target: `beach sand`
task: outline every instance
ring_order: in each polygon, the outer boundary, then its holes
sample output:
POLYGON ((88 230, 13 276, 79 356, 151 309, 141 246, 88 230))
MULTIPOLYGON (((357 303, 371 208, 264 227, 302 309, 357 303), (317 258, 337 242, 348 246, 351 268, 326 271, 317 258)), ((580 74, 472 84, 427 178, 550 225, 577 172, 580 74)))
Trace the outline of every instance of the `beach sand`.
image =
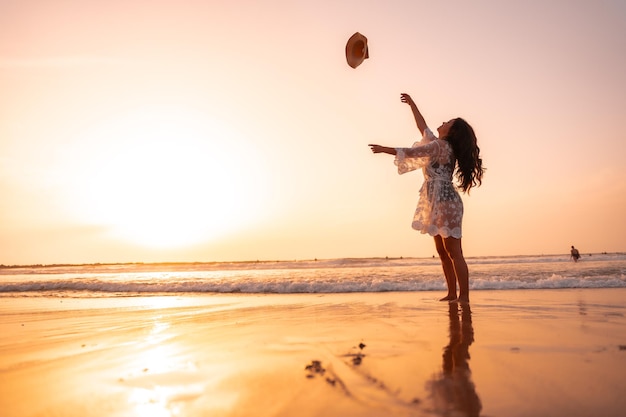
POLYGON ((470 308, 438 302, 439 292, 277 295, 213 295, 100 298, 2 298, 0 304, 0 414, 4 417, 57 416, 108 416, 168 417, 179 416, 509 416, 624 416, 626 404, 626 289, 473 291, 470 308))

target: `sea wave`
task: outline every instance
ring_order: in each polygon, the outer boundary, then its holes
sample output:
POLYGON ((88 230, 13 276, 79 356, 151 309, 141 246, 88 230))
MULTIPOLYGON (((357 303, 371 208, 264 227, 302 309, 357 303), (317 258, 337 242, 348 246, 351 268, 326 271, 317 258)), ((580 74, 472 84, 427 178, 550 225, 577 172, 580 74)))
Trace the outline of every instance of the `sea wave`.
MULTIPOLYGON (((60 293, 64 292, 103 293, 125 295, 139 294, 186 293, 324 293, 434 291, 446 289, 441 274, 429 274, 415 278, 404 276, 356 276, 331 279, 304 277, 266 277, 262 279, 254 277, 221 278, 213 279, 150 279, 146 277, 130 280, 91 278, 47 280, 28 280, 20 282, 3 282, 0 286, 0 293, 60 293)), ((475 290, 548 289, 571 288, 615 288, 626 287, 626 278, 623 273, 618 276, 584 276, 576 277, 553 274, 545 278, 537 277, 529 279, 489 277, 480 275, 472 278, 470 287, 475 290)))
MULTIPOLYGON (((403 291, 433 291, 446 290, 440 264, 437 259, 348 258, 334 260, 284 261, 233 263, 143 264, 85 265, 66 265, 7 268, 0 270, 0 294, 58 294, 79 293, 83 296, 148 294, 154 293, 320 293, 382 292, 403 291)), ((467 258, 470 269, 470 289, 477 290, 587 288, 615 288, 626 287, 626 254, 598 254, 575 263, 560 255, 543 256, 467 258)))

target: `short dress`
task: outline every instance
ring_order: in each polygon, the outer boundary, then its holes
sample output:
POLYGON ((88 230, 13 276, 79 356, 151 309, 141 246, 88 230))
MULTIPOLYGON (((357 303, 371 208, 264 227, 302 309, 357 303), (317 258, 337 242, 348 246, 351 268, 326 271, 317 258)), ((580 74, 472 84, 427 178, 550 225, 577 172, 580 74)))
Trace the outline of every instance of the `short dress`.
POLYGON ((424 182, 419 192, 419 198, 413 219, 412 228, 426 234, 433 236, 452 237, 460 239, 462 235, 463 202, 453 182, 453 177, 456 161, 451 145, 446 141, 437 138, 430 129, 426 127, 421 141, 416 143, 410 148, 396 148, 396 157, 394 161, 400 175, 422 167, 424 176, 424 182))

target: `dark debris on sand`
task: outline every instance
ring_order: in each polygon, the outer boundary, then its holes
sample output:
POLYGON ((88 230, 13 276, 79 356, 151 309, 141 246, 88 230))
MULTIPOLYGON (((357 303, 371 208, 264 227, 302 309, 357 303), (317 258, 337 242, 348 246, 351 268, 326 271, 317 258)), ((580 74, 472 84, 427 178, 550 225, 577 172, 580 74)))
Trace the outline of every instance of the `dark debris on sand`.
MULTIPOLYGON (((308 379, 314 378, 319 375, 323 377, 327 370, 322 366, 321 361, 317 360, 312 360, 311 363, 306 366, 304 370, 308 372, 306 376, 308 379)), ((329 377, 325 377, 325 381, 334 387, 338 383, 337 379, 329 377)), ((339 383, 343 385, 340 380, 339 383)))
MULTIPOLYGON (((352 366, 353 371, 374 387, 408 406, 416 407, 421 405, 421 400, 415 397, 409 401, 402 400, 399 396, 401 390, 391 390, 385 383, 369 373, 361 367, 358 367, 362 362, 365 355, 362 350, 367 346, 362 342, 357 345, 358 351, 354 353, 355 347, 351 348, 352 352, 341 356, 345 358, 351 358, 352 366)), ((306 378, 312 379, 318 376, 322 377, 330 385, 339 389, 350 398, 354 396, 339 376, 334 373, 332 369, 327 370, 319 360, 312 360, 311 363, 305 366, 306 378)), ((344 362, 349 365, 348 361, 344 362)))
POLYGON ((364 357, 367 356, 361 351, 367 346, 362 342, 358 344, 359 352, 355 353, 349 353, 344 356, 349 357, 351 357, 353 365, 357 366, 361 364, 364 357))
POLYGON ((305 367, 305 369, 309 373, 305 376, 308 378, 312 378, 316 376, 317 375, 319 375, 323 376, 326 370, 322 366, 320 361, 318 360, 313 360, 310 364, 305 367))

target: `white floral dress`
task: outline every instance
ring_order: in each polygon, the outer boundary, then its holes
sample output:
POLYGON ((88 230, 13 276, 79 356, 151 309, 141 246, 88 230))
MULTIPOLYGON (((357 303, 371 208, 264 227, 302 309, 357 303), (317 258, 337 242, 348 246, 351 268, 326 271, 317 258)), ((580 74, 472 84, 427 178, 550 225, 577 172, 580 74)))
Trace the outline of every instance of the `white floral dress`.
POLYGON ((419 192, 419 199, 412 223, 412 228, 424 234, 435 236, 461 238, 462 232, 463 202, 458 192, 452 181, 456 162, 451 145, 447 141, 436 138, 430 129, 426 127, 422 140, 416 143, 410 148, 396 148, 396 155, 395 162, 399 174, 403 174, 419 168, 423 168, 424 182, 419 192))

